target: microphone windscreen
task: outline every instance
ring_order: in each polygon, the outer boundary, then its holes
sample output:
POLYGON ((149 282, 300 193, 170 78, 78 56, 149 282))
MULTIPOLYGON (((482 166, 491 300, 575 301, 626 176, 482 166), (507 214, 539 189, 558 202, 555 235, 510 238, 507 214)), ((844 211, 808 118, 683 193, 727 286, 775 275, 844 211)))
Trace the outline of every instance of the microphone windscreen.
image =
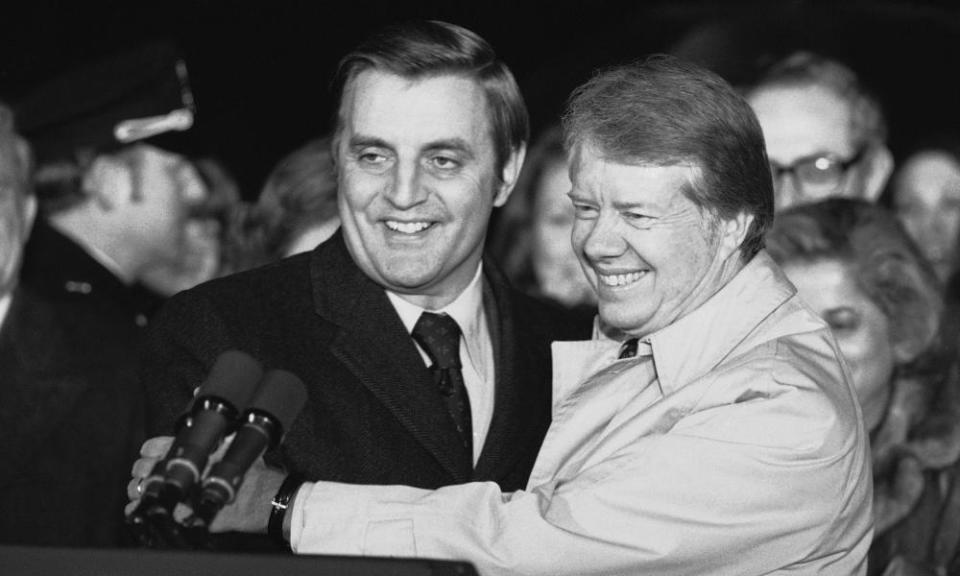
POLYGON ((288 430, 305 403, 306 399, 306 389, 299 377, 285 370, 275 369, 268 371, 248 407, 250 411, 260 411, 275 417, 284 432, 288 430))
POLYGON ((227 350, 218 356, 205 381, 201 384, 196 397, 215 396, 228 402, 239 412, 243 411, 258 385, 263 373, 261 364, 250 355, 238 350, 227 350))

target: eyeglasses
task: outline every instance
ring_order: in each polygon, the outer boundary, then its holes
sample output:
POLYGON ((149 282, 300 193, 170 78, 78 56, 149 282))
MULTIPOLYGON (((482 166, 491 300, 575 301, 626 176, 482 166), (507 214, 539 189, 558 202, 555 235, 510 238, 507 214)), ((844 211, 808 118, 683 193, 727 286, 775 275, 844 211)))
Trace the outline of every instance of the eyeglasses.
POLYGON ((815 196, 821 196, 833 193, 840 187, 849 169, 860 161, 867 150, 867 146, 861 146, 853 156, 845 160, 829 154, 808 156, 800 159, 788 166, 781 166, 771 161, 771 170, 776 184, 783 176, 788 175, 793 177, 795 185, 808 195, 815 196))

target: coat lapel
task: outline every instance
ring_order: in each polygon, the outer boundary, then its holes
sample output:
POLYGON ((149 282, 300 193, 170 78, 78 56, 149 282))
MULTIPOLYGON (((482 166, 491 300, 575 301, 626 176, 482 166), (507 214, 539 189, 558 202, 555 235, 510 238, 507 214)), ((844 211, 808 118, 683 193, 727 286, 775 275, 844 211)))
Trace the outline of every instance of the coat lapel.
POLYGON ((355 376, 396 418, 401 424, 459 482, 469 481, 472 466, 456 439, 457 431, 412 340, 382 288, 371 280, 355 265, 339 232, 332 239, 316 250, 310 263, 315 312, 338 326, 338 331, 331 344, 331 353, 349 369, 355 376))
POLYGON ((496 372, 495 409, 486 440, 474 473, 476 480, 503 478, 516 466, 518 459, 538 450, 548 423, 550 397, 549 390, 549 358, 538 358, 532 337, 523 327, 514 311, 511 289, 495 264, 488 259, 484 263, 485 278, 484 304, 494 346, 496 372))

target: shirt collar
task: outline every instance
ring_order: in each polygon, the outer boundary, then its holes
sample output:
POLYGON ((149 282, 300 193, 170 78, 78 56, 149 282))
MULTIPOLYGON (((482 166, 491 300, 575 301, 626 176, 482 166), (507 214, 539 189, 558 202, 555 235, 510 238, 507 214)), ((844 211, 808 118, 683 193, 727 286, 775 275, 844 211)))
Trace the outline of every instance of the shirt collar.
MULTIPOLYGON (((472 280, 456 299, 444 308, 430 311, 436 313, 448 314, 456 321, 460 328, 466 342, 471 342, 476 339, 480 326, 480 316, 483 310, 482 299, 482 263, 478 268, 472 280)), ((386 294, 400 317, 408 333, 412 332, 417 321, 425 309, 409 302, 394 292, 386 289, 386 294)))
POLYGON ((694 311, 649 336, 658 378, 662 390, 666 394, 709 372, 750 335, 761 321, 772 313, 797 292, 777 265, 765 251, 761 251, 733 278, 714 295, 694 311))

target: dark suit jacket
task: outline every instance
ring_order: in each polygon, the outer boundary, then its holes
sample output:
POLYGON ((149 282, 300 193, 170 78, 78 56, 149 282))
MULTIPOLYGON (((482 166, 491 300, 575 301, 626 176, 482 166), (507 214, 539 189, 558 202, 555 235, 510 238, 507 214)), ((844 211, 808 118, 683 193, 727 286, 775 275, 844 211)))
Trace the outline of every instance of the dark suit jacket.
POLYGON ((163 298, 140 284, 127 285, 90 255, 84 248, 42 219, 38 219, 24 248, 23 268, 20 272, 20 284, 37 294, 51 300, 84 307, 99 312, 101 316, 100 323, 113 325, 115 331, 142 331, 151 316, 162 304, 163 298))
POLYGON ((125 489, 130 477, 130 467, 143 441, 143 398, 137 382, 136 364, 122 359, 129 342, 98 323, 99 316, 88 309, 45 299, 21 287, 15 292, 8 315, 0 330, 0 535, 0 543, 38 544, 64 546, 115 546, 123 543, 123 508, 126 503, 125 489))
POLYGON ((313 251, 258 269, 215 280, 173 297, 161 310, 149 331, 142 378, 150 399, 148 434, 172 434, 174 423, 219 353, 228 349, 244 350, 260 360, 266 369, 281 368, 297 374, 307 385, 309 399, 278 452, 268 458, 311 479, 364 484, 402 484, 430 489, 475 480, 495 480, 505 491, 523 488, 550 420, 551 388, 550 341, 590 337, 590 322, 582 315, 573 317, 563 309, 536 301, 511 289, 491 261, 484 264, 485 304, 493 337, 496 367, 495 413, 476 470, 460 445, 455 427, 413 342, 382 288, 366 277, 350 257, 340 232, 313 251))

